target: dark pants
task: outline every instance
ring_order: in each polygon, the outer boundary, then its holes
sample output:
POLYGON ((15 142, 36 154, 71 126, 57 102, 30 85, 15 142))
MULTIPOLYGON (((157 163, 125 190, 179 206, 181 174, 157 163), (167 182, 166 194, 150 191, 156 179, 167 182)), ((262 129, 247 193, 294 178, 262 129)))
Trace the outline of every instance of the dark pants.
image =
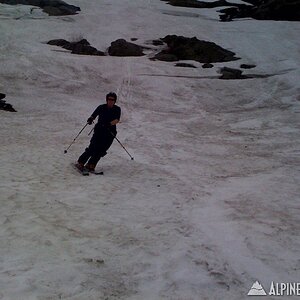
MULTIPOLYGON (((114 139, 114 136, 109 132, 111 131, 107 128, 103 127, 94 131, 94 133, 90 142, 90 145, 86 148, 84 153, 79 157, 78 162, 84 164, 88 163, 89 164, 96 166, 100 159, 102 157, 106 155, 108 150, 112 144, 114 139)), ((116 132, 113 132, 114 135, 116 135, 116 132)))

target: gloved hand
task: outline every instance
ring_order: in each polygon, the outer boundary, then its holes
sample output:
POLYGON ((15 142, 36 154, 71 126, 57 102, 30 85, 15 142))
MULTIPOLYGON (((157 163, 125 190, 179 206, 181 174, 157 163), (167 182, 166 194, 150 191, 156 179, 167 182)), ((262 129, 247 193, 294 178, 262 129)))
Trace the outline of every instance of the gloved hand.
POLYGON ((93 122, 95 120, 91 117, 89 117, 87 121, 87 122, 90 126, 93 122))

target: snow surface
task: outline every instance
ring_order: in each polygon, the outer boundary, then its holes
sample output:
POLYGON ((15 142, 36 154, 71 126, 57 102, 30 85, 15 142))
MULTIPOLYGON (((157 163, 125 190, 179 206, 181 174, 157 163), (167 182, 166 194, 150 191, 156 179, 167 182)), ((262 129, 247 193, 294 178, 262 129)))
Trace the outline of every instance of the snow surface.
POLYGON ((300 55, 300 22, 281 22, 244 19, 226 23, 219 22, 217 9, 195 9, 171 6, 160 0, 70 1, 69 4, 80 6, 82 11, 76 16, 50 17, 36 7, 0 5, 0 91, 7 94, 6 100, 14 106, 18 113, 0 111, 1 123, 0 299, 154 299, 188 300, 193 299, 245 299, 254 281, 259 281, 266 289, 272 282, 299 282, 300 256, 299 219, 300 123, 300 55), (163 37, 168 34, 184 35, 213 42, 236 53, 241 59, 233 62, 215 64, 213 69, 202 69, 200 63, 193 62, 198 69, 174 67, 174 63, 151 61, 152 52, 148 49, 147 56, 135 58, 78 56, 45 43, 52 39, 62 38, 72 41, 85 38, 95 47, 104 52, 113 40, 137 38, 136 43, 150 46, 148 41, 163 37), (82 177, 71 166, 89 143, 89 126, 65 155, 64 151, 81 129, 96 106, 104 102, 105 93, 116 90, 123 113, 117 136, 136 160, 132 161, 116 141, 97 167, 106 175, 82 177), (245 74, 274 75, 269 77, 243 80, 218 80, 220 66, 238 67, 243 63, 258 65, 255 69, 245 70, 245 74))

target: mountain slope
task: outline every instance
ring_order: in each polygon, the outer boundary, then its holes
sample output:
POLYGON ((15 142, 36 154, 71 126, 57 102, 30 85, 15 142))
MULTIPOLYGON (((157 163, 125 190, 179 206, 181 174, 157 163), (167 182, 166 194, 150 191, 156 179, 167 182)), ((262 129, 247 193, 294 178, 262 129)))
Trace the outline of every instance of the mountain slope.
POLYGON ((266 289, 271 281, 292 282, 297 280, 299 251, 299 215, 297 209, 299 190, 299 58, 298 23, 246 20, 220 24, 215 10, 197 10, 197 18, 194 9, 172 7, 160 1, 84 1, 69 2, 82 10, 77 16, 50 17, 37 10, 32 14, 29 7, 0 5, 1 28, 0 63, 1 90, 18 113, 1 112, 1 241, 0 299, 243 299, 257 279, 266 289), (211 41, 237 54, 242 60, 217 64, 211 69, 203 69, 196 63, 197 69, 176 68, 173 64, 149 60, 149 56, 134 58, 79 56, 46 44, 48 40, 59 38, 73 41, 83 37, 99 50, 105 51, 111 42, 119 38, 138 38, 137 43, 147 45, 149 41, 169 34, 176 34, 211 41), (136 160, 132 161, 116 141, 105 158, 101 160, 98 168, 105 171, 105 176, 81 177, 71 166, 88 144, 90 127, 86 129, 67 153, 62 153, 84 125, 94 108, 104 101, 105 93, 116 91, 123 118, 118 126, 118 137, 136 160), (219 80, 217 70, 221 66, 238 67, 243 63, 255 63, 258 67, 250 72, 273 76, 244 80, 219 80))

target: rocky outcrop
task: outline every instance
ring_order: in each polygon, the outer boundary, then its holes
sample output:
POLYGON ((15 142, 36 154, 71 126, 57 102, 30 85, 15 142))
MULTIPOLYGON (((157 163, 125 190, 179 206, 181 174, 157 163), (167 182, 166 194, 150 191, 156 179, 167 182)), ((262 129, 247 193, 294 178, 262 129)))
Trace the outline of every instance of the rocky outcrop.
POLYGON ((221 73, 220 79, 242 79, 245 77, 242 74, 243 71, 242 70, 226 67, 222 67, 219 72, 221 73))
POLYGON ((7 101, 3 100, 6 96, 6 94, 0 93, 0 110, 3 110, 12 112, 16 112, 16 111, 11 104, 6 103, 6 102, 7 101))
MULTIPOLYGON (((72 54, 91 55, 103 56, 106 54, 103 52, 98 50, 90 45, 90 43, 85 39, 81 40, 77 42, 69 42, 63 39, 54 39, 56 40, 51 40, 46 44, 52 45, 59 46, 65 49, 70 50, 72 54)), ((135 44, 127 41, 123 39, 119 39, 111 43, 111 45, 108 49, 108 54, 111 56, 119 56, 123 57, 128 56, 142 56, 144 55, 143 51, 144 47, 135 44)))
POLYGON ((232 68, 227 67, 223 67, 219 69, 218 73, 222 74, 221 75, 218 79, 233 80, 247 79, 260 78, 267 78, 272 76, 279 75, 279 73, 267 74, 252 74, 254 73, 248 74, 243 74, 243 70, 232 68))
POLYGON ((175 66, 178 67, 192 68, 196 68, 197 67, 191 64, 185 63, 176 63, 175 66))
POLYGON ((177 56, 171 53, 170 53, 168 49, 164 50, 163 50, 157 54, 152 58, 150 59, 153 60, 157 60, 169 62, 174 62, 179 60, 177 56))
POLYGON ((72 15, 77 14, 80 10, 80 8, 76 6, 72 5, 70 5, 61 0, 0 0, 0 4, 1 3, 12 5, 22 4, 25 5, 37 6, 41 8, 46 13, 47 13, 52 16, 72 15))
POLYGON ((245 69, 251 69, 256 67, 256 65, 250 64, 242 64, 241 63, 240 68, 245 69))
POLYGON ((300 0, 270 0, 266 1, 261 1, 258 5, 254 7, 253 18, 263 20, 281 20, 296 21, 300 21, 300 0))
POLYGON ((161 52, 154 56, 154 59, 166 61, 190 60, 194 60, 203 63, 224 62, 236 60, 238 59, 233 52, 226 50, 212 42, 198 40, 196 37, 190 38, 179 36, 173 35, 169 35, 161 39, 161 40, 167 44, 167 48, 161 51, 161 52))
POLYGON ((221 10, 220 21, 230 21, 233 19, 250 17, 255 19, 264 20, 273 20, 300 21, 300 0, 247 0, 243 1, 251 5, 227 2, 226 0, 222 0, 209 2, 193 0, 161 0, 167 2, 171 5, 176 6, 186 7, 203 8, 211 8, 218 7, 231 6, 221 10))
POLYGON ((173 6, 187 7, 198 8, 211 8, 225 6, 230 6, 233 5, 225 0, 221 0, 209 2, 193 0, 162 0, 173 6))
POLYGON ((144 55, 143 50, 144 49, 143 47, 130 42, 128 42, 124 39, 119 39, 111 43, 111 45, 108 49, 108 54, 111 56, 118 56, 122 57, 129 56, 142 56, 144 55))
POLYGON ((69 42, 63 39, 57 39, 55 40, 51 40, 46 44, 59 46, 65 49, 70 50, 72 54, 87 55, 105 56, 104 52, 98 50, 90 45, 90 43, 85 39, 83 39, 77 42, 69 42))

